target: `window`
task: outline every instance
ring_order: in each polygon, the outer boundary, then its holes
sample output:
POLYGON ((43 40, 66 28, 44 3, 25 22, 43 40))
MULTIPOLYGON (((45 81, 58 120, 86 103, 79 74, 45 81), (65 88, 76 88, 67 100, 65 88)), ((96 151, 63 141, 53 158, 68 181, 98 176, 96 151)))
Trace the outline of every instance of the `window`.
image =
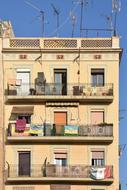
POLYGON ((91 165, 94 166, 104 166, 105 165, 104 152, 105 151, 101 150, 97 149, 99 150, 92 150, 92 154, 91 165))
POLYGON ((90 189, 93 190, 104 190, 106 189, 101 189, 97 188, 99 189, 90 189))
POLYGON ((27 186, 22 186, 18 187, 20 186, 15 186, 15 188, 14 186, 12 190, 35 190, 35 187, 27 186))
POLYGON ((91 124, 95 125, 96 124, 103 123, 104 121, 104 110, 95 110, 91 111, 91 124))
POLYGON ((93 190, 106 190, 104 189, 90 189, 93 190))
POLYGON ((91 69, 91 80, 92 86, 104 86, 104 69, 91 69))
POLYGON ((61 184, 51 184, 50 186, 50 190, 71 190, 71 185, 61 184))
POLYGON ((58 165, 59 166, 66 166, 67 164, 67 151, 62 149, 60 150, 55 150, 54 153, 54 164, 58 165))

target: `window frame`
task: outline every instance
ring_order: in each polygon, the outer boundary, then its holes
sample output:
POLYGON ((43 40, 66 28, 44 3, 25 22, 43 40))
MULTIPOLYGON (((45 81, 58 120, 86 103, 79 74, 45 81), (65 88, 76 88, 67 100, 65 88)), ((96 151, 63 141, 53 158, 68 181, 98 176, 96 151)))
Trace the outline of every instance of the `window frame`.
POLYGON ((91 83, 93 87, 100 86, 104 86, 105 84, 105 69, 103 68, 91 68, 91 83), (102 77, 101 81, 102 80, 101 84, 99 81, 100 79, 99 80, 100 76, 102 77), (96 79, 94 83, 93 77, 96 79))

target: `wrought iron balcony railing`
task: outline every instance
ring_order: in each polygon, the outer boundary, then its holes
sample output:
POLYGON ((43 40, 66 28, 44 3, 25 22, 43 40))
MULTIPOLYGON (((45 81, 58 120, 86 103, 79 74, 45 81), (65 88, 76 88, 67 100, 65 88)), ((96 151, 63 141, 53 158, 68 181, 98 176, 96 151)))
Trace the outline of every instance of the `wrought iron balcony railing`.
POLYGON ((10 95, 23 96, 27 96, 31 95, 33 96, 37 95, 46 96, 53 96, 57 95, 62 96, 85 96, 83 97, 92 96, 113 96, 113 84, 105 84, 102 86, 97 86, 90 84, 66 84, 52 83, 48 83, 42 84, 44 83, 34 84, 21 84, 20 82, 16 83, 15 84, 13 80, 13 84, 8 84, 8 89, 7 89, 5 94, 10 95))
POLYGON ((102 176, 99 177, 103 179, 110 178, 114 177, 113 176, 113 167, 111 166, 92 166, 78 165, 64 166, 50 165, 48 166, 47 164, 46 169, 44 172, 46 172, 46 176, 49 177, 67 177, 74 178, 72 177, 77 178, 75 177, 80 178, 92 178, 97 179, 100 178, 96 175, 101 171, 102 172, 102 176))
POLYGON ((101 123, 103 124, 93 125, 84 125, 78 126, 74 125, 47 125, 49 126, 43 125, 31 125, 22 131, 17 128, 15 123, 11 124, 9 124, 7 131, 7 136, 10 137, 23 137, 23 136, 28 138, 32 136, 33 137, 41 137, 44 139, 45 137, 56 136, 61 136, 84 137, 113 137, 113 124, 101 123))
POLYGON ((7 178, 22 178, 26 177, 35 178, 41 178, 46 177, 46 178, 50 177, 55 178, 85 178, 100 179, 104 179, 113 178, 113 166, 97 166, 79 165, 70 165, 64 166, 54 165, 49 164, 47 165, 31 165, 30 167, 23 165, 25 166, 13 165, 8 165, 7 176, 7 178))

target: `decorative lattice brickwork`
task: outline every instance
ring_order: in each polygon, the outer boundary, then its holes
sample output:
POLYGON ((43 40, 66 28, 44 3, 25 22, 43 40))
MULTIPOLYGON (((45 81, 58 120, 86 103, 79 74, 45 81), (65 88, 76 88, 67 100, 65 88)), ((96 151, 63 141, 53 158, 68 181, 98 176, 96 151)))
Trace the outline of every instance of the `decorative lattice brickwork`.
POLYGON ((112 42, 109 38, 109 40, 103 39, 105 40, 98 40, 100 39, 96 40, 90 40, 86 39, 88 40, 82 40, 81 43, 81 47, 84 48, 104 48, 102 47, 108 48, 112 47, 112 42))
POLYGON ((10 42, 10 47, 16 47, 14 48, 18 47, 21 48, 19 47, 23 48, 21 47, 26 48, 39 48, 40 46, 40 40, 38 39, 11 39, 10 42))
POLYGON ((48 40, 44 40, 44 48, 76 48, 77 46, 77 40, 71 40, 67 39, 69 40, 61 39, 52 39, 54 40, 50 39, 46 39, 48 40))

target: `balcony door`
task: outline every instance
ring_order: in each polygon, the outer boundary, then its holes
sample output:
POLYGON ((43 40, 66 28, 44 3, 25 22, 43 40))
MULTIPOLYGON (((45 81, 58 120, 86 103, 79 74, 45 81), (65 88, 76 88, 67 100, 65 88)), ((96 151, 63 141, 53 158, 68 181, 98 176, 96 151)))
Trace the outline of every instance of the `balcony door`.
POLYGON ((54 152, 54 158, 55 156, 54 160, 54 164, 58 166, 66 166, 67 164, 67 152, 59 151, 60 152, 56 151, 58 152, 54 152))
POLYGON ((18 153, 18 175, 21 176, 30 176, 30 160, 31 154, 30 156, 30 151, 21 151, 19 152, 18 153))
POLYGON ((67 95, 67 70, 65 69, 55 69, 54 72, 54 82, 56 86, 55 85, 56 89, 56 93, 60 95, 67 95))
POLYGON ((28 95, 29 94, 30 84, 30 71, 27 69, 18 69, 17 72, 17 79, 20 79, 21 81, 21 86, 19 86, 17 94, 18 93, 20 95, 28 95))
POLYGON ((63 130, 64 125, 68 124, 67 123, 67 112, 54 112, 54 121, 56 128, 56 133, 57 135, 61 135, 63 130))
POLYGON ((62 178, 65 174, 65 171, 67 175, 67 171, 64 170, 64 169, 67 165, 67 151, 62 149, 57 149, 59 150, 55 150, 54 153, 54 163, 56 166, 56 175, 58 176, 62 176, 62 178))

